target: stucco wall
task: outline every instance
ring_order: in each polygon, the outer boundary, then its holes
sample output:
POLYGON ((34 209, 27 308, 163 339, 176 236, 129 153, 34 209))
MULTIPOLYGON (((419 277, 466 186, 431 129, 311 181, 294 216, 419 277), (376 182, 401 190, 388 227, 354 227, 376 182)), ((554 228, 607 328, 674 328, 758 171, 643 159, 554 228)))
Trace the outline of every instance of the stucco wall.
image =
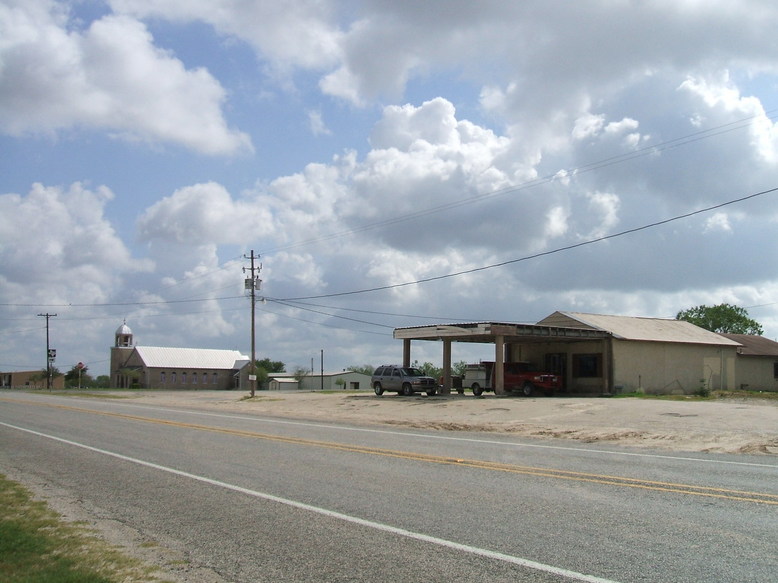
POLYGON ((745 356, 739 355, 738 358, 736 376, 736 384, 735 388, 742 388, 747 390, 778 391, 778 379, 774 379, 774 364, 778 359, 773 357, 763 357, 745 356))
POLYGON ((736 348, 720 346, 613 340, 614 386, 628 392, 640 390, 651 393, 666 394, 692 394, 704 386, 709 389, 731 389, 735 387, 735 366, 736 348))
MULTIPOLYGON (((628 341, 612 339, 612 360, 608 356, 609 344, 601 340, 580 342, 558 343, 517 344, 509 347, 505 358, 516 361, 527 361, 540 369, 545 369, 546 354, 564 354, 565 386, 569 393, 591 393, 606 390, 609 374, 613 381, 611 390, 625 392, 643 391, 651 393, 667 393, 692 394, 704 386, 710 389, 728 389, 739 388, 740 383, 758 384, 765 384, 764 380, 768 376, 772 380, 772 363, 769 371, 763 370, 758 373, 748 373, 758 376, 746 376, 745 370, 753 371, 754 367, 751 363, 736 363, 736 348, 711 345, 653 342, 628 341), (584 355, 601 355, 601 376, 589 377, 576 376, 574 363, 576 358, 584 355), (613 371, 608 370, 612 363, 613 371)), ((778 389, 778 382, 770 385, 778 389)))

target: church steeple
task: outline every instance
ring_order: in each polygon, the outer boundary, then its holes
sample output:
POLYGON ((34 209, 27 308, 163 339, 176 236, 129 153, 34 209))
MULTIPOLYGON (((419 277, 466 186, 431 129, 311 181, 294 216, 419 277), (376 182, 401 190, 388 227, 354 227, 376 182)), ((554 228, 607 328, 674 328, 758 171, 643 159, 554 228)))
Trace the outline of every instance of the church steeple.
POLYGON ((116 330, 115 335, 115 347, 127 348, 131 348, 133 345, 133 335, 132 331, 126 324, 126 319, 121 326, 116 330))

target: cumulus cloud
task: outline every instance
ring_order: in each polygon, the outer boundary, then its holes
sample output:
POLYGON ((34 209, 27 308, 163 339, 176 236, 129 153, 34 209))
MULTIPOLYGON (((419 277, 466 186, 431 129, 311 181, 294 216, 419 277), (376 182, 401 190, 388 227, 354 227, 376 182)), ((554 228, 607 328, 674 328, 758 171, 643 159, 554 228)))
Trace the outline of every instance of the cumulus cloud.
POLYGON ((31 132, 45 133, 80 127, 105 130, 125 139, 173 143, 207 154, 231 154, 252 149, 250 138, 245 134, 229 128, 221 109, 227 95, 216 79, 203 69, 188 70, 172 55, 155 47, 153 38, 143 23, 128 17, 109 15, 93 22, 84 30, 78 30, 61 5, 48 0, 27 0, 23 2, 13 1, 0 6, 0 125, 5 133, 16 136, 31 132))
POLYGON ((245 201, 234 201, 222 185, 211 182, 184 187, 155 203, 145 211, 138 221, 138 232, 143 241, 158 241, 189 245, 205 242, 210 245, 237 244, 254 236, 257 229, 273 229, 272 221, 269 213, 259 205, 252 205, 245 201))
POLYGON ((113 193, 104 186, 91 191, 78 182, 65 189, 35 183, 27 194, 0 194, 0 263, 4 266, 0 275, 0 296, 9 302, 21 296, 30 300, 46 298, 47 302, 103 301, 110 296, 111 291, 121 287, 121 279, 124 275, 149 269, 148 263, 134 260, 110 223, 103 215, 105 205, 113 199, 113 193))
POLYGON ((251 45, 272 69, 287 73, 296 67, 318 69, 332 65, 339 60, 341 32, 337 24, 337 10, 332 2, 312 2, 304 0, 288 0, 282 3, 224 0, 202 1, 174 0, 108 0, 111 7, 118 13, 131 15, 138 18, 161 18, 178 22, 200 21, 211 25, 222 34, 239 38, 251 45))

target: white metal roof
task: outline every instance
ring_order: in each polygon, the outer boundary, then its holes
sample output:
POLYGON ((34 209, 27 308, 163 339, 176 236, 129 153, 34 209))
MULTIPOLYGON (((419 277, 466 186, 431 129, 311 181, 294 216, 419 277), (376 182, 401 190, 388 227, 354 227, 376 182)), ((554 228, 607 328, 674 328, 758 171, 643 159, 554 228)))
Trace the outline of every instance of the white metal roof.
POLYGON ((617 339, 630 340, 720 345, 729 346, 740 346, 740 344, 719 334, 704 329, 684 321, 669 319, 622 316, 592 314, 573 312, 555 312, 547 320, 559 315, 575 320, 578 324, 609 332, 617 339))
POLYGON ((127 326, 125 322, 116 329, 115 335, 132 335, 132 330, 127 326))
POLYGON ((209 349, 136 346, 135 349, 147 367, 158 368, 220 369, 225 370, 232 370, 239 369, 249 361, 248 357, 235 350, 209 349))

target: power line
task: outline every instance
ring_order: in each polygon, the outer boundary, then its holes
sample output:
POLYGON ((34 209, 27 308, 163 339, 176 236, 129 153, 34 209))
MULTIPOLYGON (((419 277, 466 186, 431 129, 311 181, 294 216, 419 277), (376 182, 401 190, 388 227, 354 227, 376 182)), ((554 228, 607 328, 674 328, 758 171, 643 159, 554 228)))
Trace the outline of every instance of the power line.
MULTIPOLYGON (((357 332, 366 334, 370 334, 382 336, 386 336, 386 333, 366 330, 355 330, 352 328, 345 328, 331 325, 331 324, 296 317, 274 311, 267 310, 267 308, 262 308, 266 311, 269 311, 279 317, 285 318, 314 325, 326 327, 332 329, 346 330, 350 332, 357 332)), ((277 303, 275 300, 273 303, 277 303)))
POLYGON ((329 313, 318 310, 293 305, 280 300, 268 300, 288 307, 298 309, 331 317, 359 323, 367 324, 375 326, 394 329, 394 327, 389 325, 376 323, 367 321, 329 313))
MULTIPOLYGON (((498 196, 527 189, 556 180, 560 176, 558 172, 517 185, 462 199, 404 215, 319 237, 270 248, 264 252, 283 250, 334 239, 434 214, 467 205, 474 204, 498 196)), ((669 149, 680 147, 691 143, 747 127, 760 115, 753 115, 724 124, 652 145, 573 168, 563 170, 568 175, 581 174, 669 149)), ((196 298, 177 300, 163 300, 151 302, 72 303, 54 304, 0 303, 1 307, 35 307, 39 308, 58 307, 113 307, 167 305, 193 302, 216 301, 242 298, 242 296, 228 296, 216 298, 196 298)), ((356 291, 288 299, 286 301, 332 297, 370 291, 375 291, 452 277, 503 265, 502 263, 448 275, 395 285, 356 291)), ((526 260, 619 236, 635 231, 628 231, 516 260, 507 263, 526 260)), ((164 287, 168 289, 209 275, 227 268, 227 264, 164 287)), ((772 120, 778 118, 775 114, 778 109, 765 110, 763 115, 772 120)), ((691 214, 669 219, 667 222, 692 215, 691 214)), ((663 224, 662 222, 653 225, 648 225, 637 230, 663 224)), ((239 256, 230 258, 228 261, 242 258, 239 256)), ((717 207, 696 211, 705 212, 717 207)))
MULTIPOLYGON (((403 314, 370 310, 365 310, 335 306, 329 306, 318 304, 314 304, 303 302, 298 302, 290 300, 283 300, 284 304, 292 307, 305 306, 310 306, 322 308, 374 315, 380 315, 394 317, 422 319, 426 319, 434 321, 441 321, 456 322, 454 321, 469 322, 473 319, 457 318, 442 316, 436 316, 409 314, 403 314)), ((267 301, 283 302, 280 299, 265 297, 267 301)))
POLYGON ((224 296, 226 297, 208 298, 198 298, 179 300, 163 300, 140 302, 120 302, 98 303, 78 303, 56 304, 43 304, 37 303, 33 304, 23 303, 0 303, 0 306, 13 307, 38 307, 40 308, 47 307, 51 308, 56 307, 115 307, 138 306, 163 305, 193 303, 197 303, 211 301, 217 301, 233 299, 242 299, 244 296, 224 296))
MULTIPOLYGON (((395 284, 342 292, 287 298, 273 298, 277 302, 293 302, 305 300, 339 297, 392 289, 447 279, 505 266, 563 252, 642 231, 746 201, 778 191, 778 186, 749 195, 665 219, 615 233, 546 251, 518 258, 452 273, 395 284)), ((228 296, 224 297, 178 300, 162 300, 150 302, 133 302, 78 304, 34 304, 0 303, 0 306, 49 308, 58 307, 105 307, 162 305, 218 301, 243 298, 243 296, 228 296)))
POLYGON ((284 301, 294 301, 338 297, 393 289, 452 278, 547 256, 635 233, 687 218, 778 191, 778 187, 770 189, 701 209, 612 234, 569 245, 551 250, 497 263, 461 271, 412 281, 358 290, 291 298, 285 298, 284 301))
MULTIPOLYGON (((662 142, 572 168, 566 169, 516 185, 480 194, 383 220, 370 223, 350 229, 265 249, 262 253, 285 250, 330 240, 404 222, 487 200, 496 197, 525 190, 557 180, 561 172, 568 176, 586 173, 667 150, 681 147, 702 140, 748 127, 760 115, 753 115, 724 124, 675 138, 662 142)), ((764 111, 766 118, 772 120, 778 119, 778 115, 773 115, 778 109, 764 111)))

